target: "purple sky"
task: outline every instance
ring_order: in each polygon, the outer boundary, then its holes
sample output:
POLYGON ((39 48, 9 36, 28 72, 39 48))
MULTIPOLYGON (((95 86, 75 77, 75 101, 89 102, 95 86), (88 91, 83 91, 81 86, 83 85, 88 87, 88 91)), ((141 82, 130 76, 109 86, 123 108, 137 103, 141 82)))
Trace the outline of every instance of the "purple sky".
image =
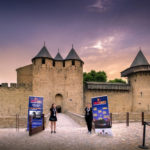
POLYGON ((74 48, 85 63, 84 66, 84 71, 89 71, 92 69, 106 71, 109 79, 120 78, 120 72, 130 66, 140 47, 144 53, 148 60, 150 60, 150 0, 1 0, 0 3, 0 73, 0 82, 16 82, 16 68, 30 64, 32 59, 39 51, 43 45, 44 40, 51 55, 55 57, 58 47, 62 56, 65 58, 71 48, 72 43, 74 44, 74 48))

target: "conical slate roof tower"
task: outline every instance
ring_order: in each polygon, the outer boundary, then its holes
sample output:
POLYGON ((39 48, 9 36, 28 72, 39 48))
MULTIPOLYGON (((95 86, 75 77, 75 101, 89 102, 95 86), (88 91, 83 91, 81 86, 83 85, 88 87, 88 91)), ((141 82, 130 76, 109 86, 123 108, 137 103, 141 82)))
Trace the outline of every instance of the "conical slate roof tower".
POLYGON ((32 57, 32 61, 37 58, 44 58, 53 59, 49 52, 48 51, 45 45, 44 45, 37 55, 33 58, 32 57))
POLYGON ((59 52, 58 52, 54 59, 59 61, 63 61, 63 58, 59 52))
POLYGON ((67 56, 65 60, 79 60, 79 61, 83 62, 76 52, 74 48, 73 49, 73 45, 72 48, 67 56))
POLYGON ((137 55, 132 63, 130 67, 125 70, 121 72, 121 76, 124 77, 126 77, 134 73, 141 72, 145 72, 146 70, 146 72, 150 71, 150 66, 147 60, 142 51, 143 50, 139 50, 138 54, 137 55))
POLYGON ((149 64, 146 58, 141 50, 140 50, 134 60, 130 67, 133 67, 143 65, 149 65, 149 64))

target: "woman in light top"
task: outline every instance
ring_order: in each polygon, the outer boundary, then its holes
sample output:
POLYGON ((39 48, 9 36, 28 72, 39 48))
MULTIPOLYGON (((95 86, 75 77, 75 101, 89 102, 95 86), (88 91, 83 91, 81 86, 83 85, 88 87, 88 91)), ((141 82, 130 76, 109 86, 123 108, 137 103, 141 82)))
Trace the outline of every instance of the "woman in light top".
POLYGON ((51 108, 50 109, 50 116, 49 120, 51 123, 50 122, 51 129, 51 133, 56 133, 56 127, 57 115, 56 104, 52 104, 51 108))

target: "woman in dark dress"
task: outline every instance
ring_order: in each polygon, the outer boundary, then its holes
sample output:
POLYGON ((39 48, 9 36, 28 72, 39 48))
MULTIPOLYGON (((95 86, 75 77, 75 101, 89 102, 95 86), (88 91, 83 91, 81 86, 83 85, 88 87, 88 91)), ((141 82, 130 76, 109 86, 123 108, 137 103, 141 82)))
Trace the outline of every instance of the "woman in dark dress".
POLYGON ((85 118, 88 130, 88 133, 91 134, 92 127, 93 115, 92 109, 89 103, 85 109, 85 118))
POLYGON ((56 127, 57 115, 56 104, 52 104, 51 108, 50 109, 50 116, 49 120, 51 123, 50 122, 51 126, 51 133, 56 133, 56 127))

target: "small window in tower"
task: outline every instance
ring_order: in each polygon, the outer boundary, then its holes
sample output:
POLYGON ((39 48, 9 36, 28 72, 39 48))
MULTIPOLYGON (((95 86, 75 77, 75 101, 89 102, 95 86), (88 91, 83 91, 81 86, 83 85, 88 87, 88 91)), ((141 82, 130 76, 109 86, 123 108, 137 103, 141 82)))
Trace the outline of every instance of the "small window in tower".
POLYGON ((53 66, 55 66, 55 61, 53 61, 53 66))
POLYGON ((65 67, 65 61, 63 61, 63 67, 65 67))
POLYGON ((42 59, 42 64, 45 64, 45 59, 42 59))
POLYGON ((82 62, 80 62, 80 67, 82 67, 82 62))
POLYGON ((72 60, 72 65, 75 65, 75 60, 72 60))

